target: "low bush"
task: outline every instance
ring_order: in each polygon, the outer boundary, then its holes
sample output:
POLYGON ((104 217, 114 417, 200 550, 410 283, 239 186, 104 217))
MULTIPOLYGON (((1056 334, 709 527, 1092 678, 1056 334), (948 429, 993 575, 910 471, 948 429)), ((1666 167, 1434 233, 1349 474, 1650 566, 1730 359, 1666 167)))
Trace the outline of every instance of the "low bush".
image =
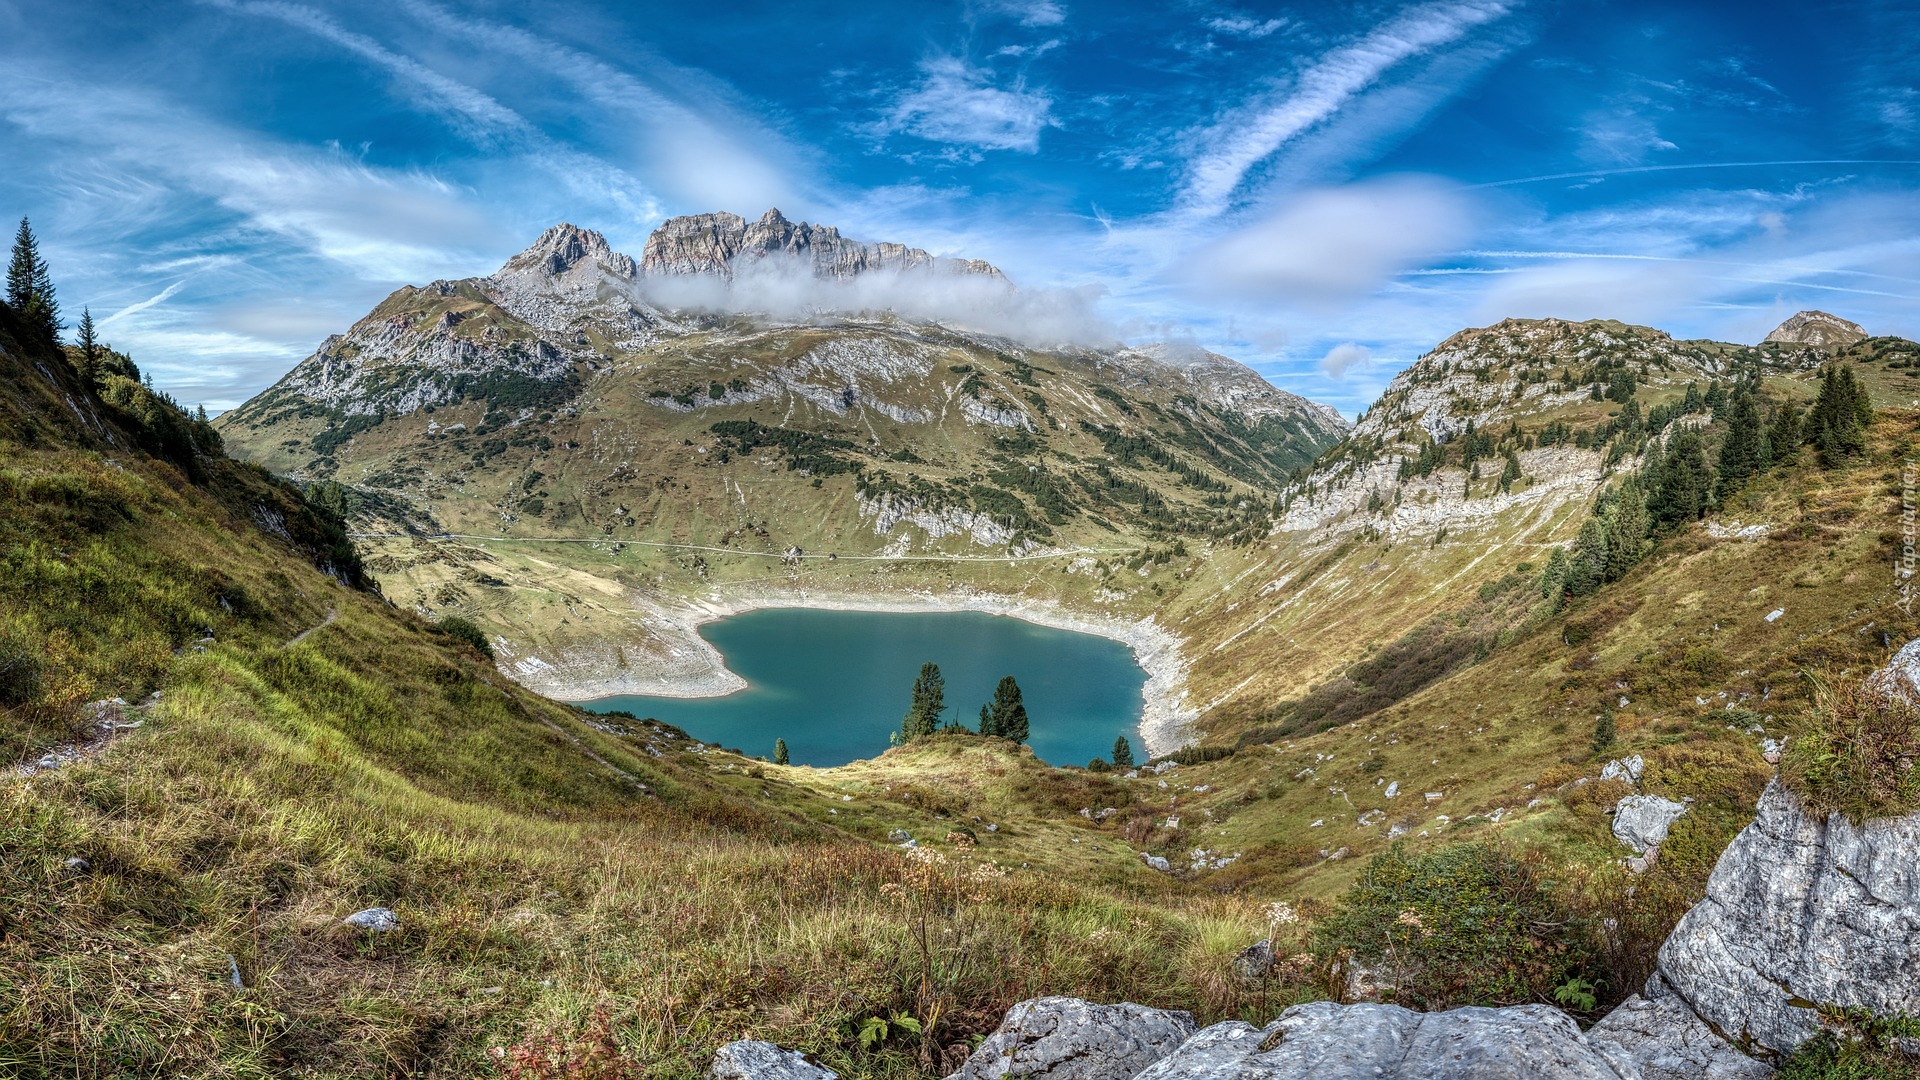
POLYGON ((485 632, 471 620, 461 616, 450 616, 441 620, 437 625, 441 631, 490 658, 494 656, 492 645, 485 632))
POLYGON ((1385 995, 1426 1011, 1469 1005, 1499 1006, 1530 1002, 1555 1003, 1555 991, 1576 978, 1594 976, 1597 959, 1587 925, 1566 906, 1562 884, 1550 878, 1550 865, 1542 852, 1514 849, 1498 841, 1474 841, 1419 852, 1398 844, 1376 857, 1314 933, 1315 952, 1330 964, 1358 962, 1378 974, 1385 995))
POLYGON ((1908 814, 1920 809, 1920 710, 1914 700, 1920 693, 1910 681, 1882 675, 1865 681, 1814 681, 1814 704, 1793 730, 1781 762, 1781 780, 1813 814, 1842 813, 1857 825, 1867 820, 1908 814))

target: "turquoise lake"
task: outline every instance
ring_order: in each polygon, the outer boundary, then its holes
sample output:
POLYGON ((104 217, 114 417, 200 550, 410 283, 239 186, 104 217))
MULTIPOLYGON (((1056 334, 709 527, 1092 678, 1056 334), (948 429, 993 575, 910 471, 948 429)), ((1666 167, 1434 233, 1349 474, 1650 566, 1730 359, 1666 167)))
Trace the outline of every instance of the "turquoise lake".
POLYGON ((1110 755, 1117 735, 1126 734, 1139 761, 1146 757, 1138 733, 1146 677, 1127 646, 1107 638, 1035 625, 1014 618, 975 612, 896 613, 776 608, 755 610, 707 624, 699 632, 725 656, 728 667, 748 682, 748 688, 720 698, 621 696, 584 703, 595 711, 623 710, 676 725, 703 742, 771 758, 776 737, 786 739, 792 763, 830 767, 885 752, 908 707, 912 683, 924 661, 938 664, 946 680, 944 721, 958 719, 971 729, 1001 676, 1013 675, 1021 688, 1032 726, 1029 744, 1048 763, 1081 765, 1110 755))

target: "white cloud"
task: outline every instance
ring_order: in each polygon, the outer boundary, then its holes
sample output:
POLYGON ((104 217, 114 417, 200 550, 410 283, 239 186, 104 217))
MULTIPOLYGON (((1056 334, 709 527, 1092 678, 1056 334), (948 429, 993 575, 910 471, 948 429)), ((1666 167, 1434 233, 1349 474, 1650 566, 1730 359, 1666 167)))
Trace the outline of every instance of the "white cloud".
POLYGON ((978 6, 984 12, 1014 19, 1021 25, 1031 27, 1057 26, 1066 20, 1066 9, 1056 0, 986 0, 978 6))
POLYGON ((1291 141, 1330 117, 1401 62, 1459 40, 1476 28, 1504 17, 1511 8, 1504 0, 1479 0, 1472 2, 1426 4, 1410 9, 1357 41, 1329 52, 1302 71, 1283 92, 1265 96, 1225 115, 1197 136, 1200 151, 1189 166, 1185 187, 1180 196, 1181 210, 1190 215, 1211 217, 1227 210, 1249 171, 1291 141))
POLYGON ((798 319, 833 313, 893 313, 912 320, 930 321, 1015 339, 1034 346, 1114 344, 1119 334, 1094 308, 1104 290, 1099 287, 1018 289, 1004 279, 939 272, 867 272, 845 281, 816 278, 808 262, 768 257, 739 267, 732 282, 708 276, 646 278, 640 289, 647 300, 665 307, 747 312, 798 319))
POLYGON ((1282 18, 1273 18, 1262 20, 1243 16, 1209 18, 1206 25, 1214 31, 1232 36, 1256 40, 1267 37, 1288 25, 1289 20, 1282 18))
POLYGON ((1037 151, 1041 131, 1057 125, 1051 114, 1052 100, 1045 92, 1029 89, 1018 79, 1009 89, 995 86, 993 73, 955 56, 934 56, 921 62, 922 82, 895 102, 880 126, 883 132, 905 132, 929 140, 989 150, 1037 151))
POLYGON ((1370 368, 1373 362, 1372 351, 1368 348, 1350 341, 1335 346, 1320 360, 1320 368, 1329 378, 1344 379, 1350 370, 1370 368))
POLYGON ((1308 191, 1284 200, 1275 210, 1202 247, 1186 260, 1182 274, 1201 295, 1226 296, 1323 311, 1379 288, 1388 279, 1422 259, 1450 249, 1468 236, 1473 216, 1472 206, 1455 188, 1430 178, 1400 177, 1308 191))

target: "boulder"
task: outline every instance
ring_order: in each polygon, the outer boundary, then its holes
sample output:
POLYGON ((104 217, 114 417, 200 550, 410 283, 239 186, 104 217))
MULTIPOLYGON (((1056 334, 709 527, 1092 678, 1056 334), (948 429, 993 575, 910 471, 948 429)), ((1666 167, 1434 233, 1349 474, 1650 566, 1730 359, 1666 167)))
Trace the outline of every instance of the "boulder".
POLYGON ((1920 1015, 1920 814, 1853 825, 1841 815, 1809 816, 1795 796, 1775 781, 1763 793, 1755 821, 1738 835, 1719 860, 1709 880, 1705 898, 1683 917, 1658 954, 1659 975, 1700 1017, 1730 1037, 1774 1053, 1787 1053, 1821 1030, 1817 1006, 1865 1009, 1877 1015, 1920 1015))
POLYGON ((1687 811, 1687 805, 1652 795, 1630 795, 1620 800, 1611 829, 1616 838, 1640 855, 1645 855, 1650 849, 1658 847, 1665 839, 1671 824, 1687 811))
POLYGON ((356 912, 346 917, 343 922, 347 925, 366 931, 383 933, 398 929, 401 924, 396 914, 386 907, 374 907, 356 912))
POLYGON ((1656 973, 1648 982, 1645 996, 1635 994, 1615 1008, 1587 1033, 1588 1040, 1619 1067, 1623 1062, 1638 1070, 1643 1080, 1767 1080, 1775 1074, 1773 1068, 1744 1054, 1714 1032, 1656 973))
POLYGON ((1238 978, 1247 983, 1257 983, 1264 979, 1271 973, 1275 960, 1275 955, 1269 940, 1263 939, 1244 949, 1234 957, 1231 963, 1232 970, 1238 978))
POLYGON ((740 1040, 720 1046, 706 1074, 707 1080, 838 1080, 838 1074, 814 1062, 798 1051, 785 1050, 771 1043, 757 1040, 740 1040))
POLYGON ((1563 1080, 1640 1080, 1628 1065, 1623 1072, 1587 1041, 1572 1018, 1548 1006, 1530 1005, 1499 1009, 1471 1007, 1424 1015, 1395 1005, 1314 1003, 1291 1007, 1264 1029, 1237 1021, 1214 1025, 1193 1036, 1174 1053, 1136 1076, 1135 1080, 1563 1080))
POLYGON ((1190 1012, 1159 1010, 1132 1003, 1101 1005, 1070 997, 1044 997, 1016 1003, 1001 1024, 947 1080, 996 1080, 1008 1076, 1034 1080, 1128 1080, 1180 1047, 1196 1029, 1190 1012))
POLYGON ((1637 784, 1644 769, 1644 758, 1639 755, 1633 755, 1626 758, 1610 760, 1601 770, 1600 776, 1601 780, 1622 779, 1631 784, 1637 784))

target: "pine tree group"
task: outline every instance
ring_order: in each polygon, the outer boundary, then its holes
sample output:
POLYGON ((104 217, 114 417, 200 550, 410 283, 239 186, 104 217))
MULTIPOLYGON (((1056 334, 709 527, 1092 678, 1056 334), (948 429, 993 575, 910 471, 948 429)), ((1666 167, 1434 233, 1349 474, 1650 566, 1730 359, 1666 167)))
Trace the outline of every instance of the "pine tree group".
POLYGON ((1857 379, 1850 365, 1830 364, 1823 371, 1821 391, 1804 422, 1805 439, 1816 447, 1824 464, 1833 466, 1866 451, 1866 430, 1873 420, 1873 409, 1866 389, 1857 379))
POLYGON ((37 240, 27 219, 22 217, 13 246, 7 275, 6 302, 31 328, 41 334, 48 344, 57 344, 61 327, 58 306, 49 270, 38 249, 37 240))

